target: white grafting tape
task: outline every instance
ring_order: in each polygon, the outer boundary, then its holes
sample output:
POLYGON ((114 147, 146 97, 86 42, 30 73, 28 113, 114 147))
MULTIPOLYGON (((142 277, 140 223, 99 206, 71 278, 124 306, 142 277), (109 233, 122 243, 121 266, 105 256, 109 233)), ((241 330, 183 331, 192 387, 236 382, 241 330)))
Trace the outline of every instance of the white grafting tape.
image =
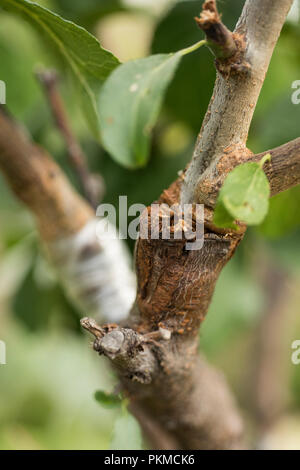
POLYGON ((135 277, 130 267, 130 257, 124 242, 117 237, 115 228, 109 223, 104 223, 96 218, 90 221, 75 235, 55 242, 48 245, 48 250, 63 285, 71 300, 81 307, 83 316, 88 315, 105 322, 118 322, 126 317, 135 299, 136 287, 135 277))

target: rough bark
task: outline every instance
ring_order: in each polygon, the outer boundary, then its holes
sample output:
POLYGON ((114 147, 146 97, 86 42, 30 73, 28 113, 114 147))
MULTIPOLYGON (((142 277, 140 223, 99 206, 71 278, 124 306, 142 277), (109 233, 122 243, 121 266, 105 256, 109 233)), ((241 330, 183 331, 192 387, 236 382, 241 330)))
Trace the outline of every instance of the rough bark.
POLYGON ((251 151, 245 148, 229 148, 225 149, 223 155, 217 162, 212 164, 209 171, 203 177, 201 183, 201 189, 203 196, 205 193, 205 203, 208 207, 213 208, 217 200, 218 193, 223 184, 226 177, 233 168, 240 164, 248 162, 259 162, 267 154, 271 154, 271 159, 264 164, 263 168, 269 180, 271 192, 271 196, 276 195, 299 184, 300 174, 300 139, 298 138, 292 141, 275 148, 254 155, 251 151))
POLYGON ((263 156, 268 153, 272 154, 270 162, 264 165, 264 170, 269 180, 271 188, 271 197, 281 192, 291 188, 299 184, 300 166, 300 137, 294 140, 271 150, 258 154, 253 157, 253 161, 260 161, 263 156))
MULTIPOLYGON (((159 435, 164 437, 159 446, 156 440, 156 448, 186 448, 190 447, 205 448, 236 448, 240 446, 241 422, 223 376, 198 358, 197 330, 209 303, 214 283, 221 268, 232 255, 243 234, 232 233, 233 240, 227 241, 227 234, 223 230, 218 234, 211 233, 212 212, 207 209, 205 216, 207 229, 205 234, 207 251, 187 251, 182 258, 185 241, 173 239, 160 246, 161 240, 140 240, 136 257, 139 284, 137 301, 128 320, 123 324, 130 341, 126 343, 131 347, 122 353, 122 360, 118 360, 118 354, 107 347, 96 347, 97 351, 108 356, 115 366, 125 389, 131 398, 132 412, 145 418, 145 432, 158 428, 159 435), (195 300, 182 305, 181 314, 176 315, 174 303, 185 294, 195 300), (159 308, 166 309, 165 315, 159 314, 157 320, 149 311, 150 300, 159 308), (149 286, 144 280, 142 270, 153 264, 149 274, 149 286), (132 347, 132 340, 142 339, 142 352, 139 344, 132 347), (163 326, 163 331, 171 332, 172 336, 157 334, 163 326), (158 303, 162 289, 168 297, 160 299, 164 304, 158 303), (170 274, 171 278, 167 290, 163 285, 170 274), (173 305, 168 306, 168 299, 172 300, 173 305), (199 303, 203 302, 202 309, 198 309, 199 303), (178 292, 178 280, 182 284, 178 292), (171 320, 174 313, 177 321, 171 320), (143 256, 143 245, 147 252, 143 256), (140 302, 141 312, 137 307, 140 302), (180 275, 175 274, 178 268, 180 275)), ((50 249, 56 266, 65 265, 72 256, 72 240, 85 229, 92 216, 90 208, 73 190, 57 166, 44 151, 32 143, 24 131, 2 111, 0 115, 0 166, 14 192, 35 214, 42 238, 50 249), (67 245, 61 261, 51 248, 55 243, 67 245), (69 212, 74 205, 77 215, 83 213, 85 217, 79 219, 75 228, 69 212), (65 193, 70 198, 67 208, 61 198, 65 193), (53 173, 50 186, 48 179, 49 167, 53 173), (53 220, 54 228, 48 225, 53 220)), ((178 200, 181 182, 180 178, 171 188, 163 193, 160 202, 172 204, 178 200)), ((82 261, 88 256, 94 257, 99 248, 88 244, 81 252, 82 261)), ((72 284, 73 278, 68 271, 64 277, 72 284)), ((104 330, 107 334, 119 326, 114 325, 104 330)), ((84 311, 91 313, 90 305, 86 302, 84 311)), ((122 304, 120 291, 113 293, 122 304)), ((91 293, 83 298, 91 299, 91 293)))

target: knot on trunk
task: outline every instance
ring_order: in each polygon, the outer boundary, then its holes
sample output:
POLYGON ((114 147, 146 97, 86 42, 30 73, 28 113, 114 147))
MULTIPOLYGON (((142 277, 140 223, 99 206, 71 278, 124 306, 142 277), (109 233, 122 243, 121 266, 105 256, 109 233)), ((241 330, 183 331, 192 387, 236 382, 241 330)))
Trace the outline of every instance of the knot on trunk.
POLYGON ((157 362, 155 354, 153 352, 153 344, 155 347, 156 341, 129 328, 123 328, 113 324, 104 325, 100 327, 93 319, 85 318, 80 321, 82 326, 96 337, 93 343, 93 349, 101 355, 103 355, 110 359, 121 376, 127 379, 145 384, 150 384, 157 369, 157 362))

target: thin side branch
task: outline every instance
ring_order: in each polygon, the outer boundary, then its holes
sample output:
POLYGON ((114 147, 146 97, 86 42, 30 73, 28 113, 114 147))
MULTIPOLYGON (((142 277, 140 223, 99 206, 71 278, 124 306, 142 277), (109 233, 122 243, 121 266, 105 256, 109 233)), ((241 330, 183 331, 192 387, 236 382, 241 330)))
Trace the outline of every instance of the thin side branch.
POLYGON ((300 137, 283 145, 254 156, 253 161, 260 161, 263 156, 269 153, 271 154, 271 158, 270 162, 264 165, 264 170, 269 180, 271 188, 271 195, 273 196, 281 192, 300 184, 300 137))
POLYGON ((203 30, 206 35, 208 45, 217 59, 225 59, 233 56, 237 51, 237 45, 232 34, 222 22, 218 12, 215 0, 208 0, 204 2, 200 16, 195 18, 197 24, 201 30, 203 30))
POLYGON ((75 171, 79 181, 84 195, 94 209, 96 208, 99 202, 99 192, 101 193, 104 191, 95 186, 103 185, 102 181, 96 185, 96 179, 90 173, 87 164, 87 159, 78 141, 72 131, 67 115, 64 104, 58 89, 58 76, 56 70, 45 70, 37 72, 37 77, 44 89, 55 121, 58 128, 66 143, 69 159, 70 162, 75 171))
POLYGON ((199 195, 201 195, 201 199, 208 207, 213 208, 216 203, 219 191, 223 184, 228 173, 234 169, 237 165, 249 162, 259 162, 267 154, 271 154, 271 159, 265 163, 263 168, 269 180, 271 189, 271 197, 277 194, 300 184, 300 137, 294 140, 278 147, 255 155, 246 148, 236 149, 229 148, 224 150, 224 154, 215 164, 211 166, 210 171, 206 172, 201 181, 201 191, 199 188, 199 195))

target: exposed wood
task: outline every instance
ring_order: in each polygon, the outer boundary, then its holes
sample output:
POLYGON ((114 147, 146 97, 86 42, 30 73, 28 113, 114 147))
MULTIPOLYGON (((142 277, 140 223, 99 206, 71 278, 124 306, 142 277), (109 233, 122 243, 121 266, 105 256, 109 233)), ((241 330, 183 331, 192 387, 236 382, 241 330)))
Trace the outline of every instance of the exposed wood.
POLYGON ((231 57, 237 52, 238 48, 233 35, 222 22, 218 12, 215 0, 208 0, 204 2, 199 19, 197 16, 195 19, 200 29, 201 29, 205 32, 208 45, 217 58, 223 59, 231 57))

